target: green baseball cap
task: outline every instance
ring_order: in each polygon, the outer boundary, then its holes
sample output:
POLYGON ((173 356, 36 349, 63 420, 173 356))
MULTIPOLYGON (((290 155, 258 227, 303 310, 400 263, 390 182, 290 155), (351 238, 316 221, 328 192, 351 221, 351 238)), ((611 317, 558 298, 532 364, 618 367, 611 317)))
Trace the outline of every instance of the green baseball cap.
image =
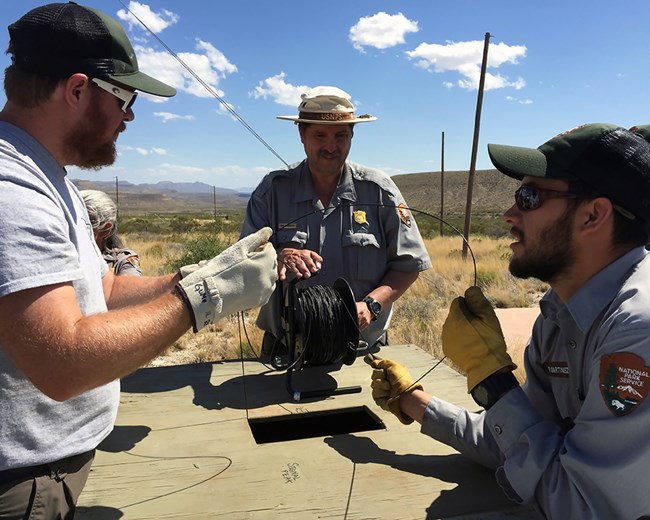
POLYGON ((502 173, 519 180, 526 176, 569 181, 579 181, 639 218, 646 221, 650 220, 650 143, 642 135, 607 122, 582 125, 560 134, 536 148, 488 144, 488 153, 493 164, 502 173))
POLYGON ((122 26, 118 21, 99 11, 73 2, 45 4, 30 11, 8 27, 10 38, 10 49, 14 66, 32 73, 64 78, 75 73, 83 73, 93 77, 111 79, 133 89, 163 97, 170 97, 176 95, 176 89, 140 71, 134 50, 122 26))

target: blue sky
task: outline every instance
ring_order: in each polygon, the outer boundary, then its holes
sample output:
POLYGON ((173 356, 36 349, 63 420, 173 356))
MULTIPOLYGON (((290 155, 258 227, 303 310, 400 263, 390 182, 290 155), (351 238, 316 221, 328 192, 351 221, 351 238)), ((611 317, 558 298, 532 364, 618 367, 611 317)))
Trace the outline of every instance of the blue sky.
MULTIPOLYGON (((255 187, 265 173, 285 165, 224 109, 123 7, 128 7, 202 78, 288 164, 304 158, 296 126, 275 116, 296 114, 301 91, 320 85, 334 85, 350 93, 358 112, 376 115, 378 121, 357 126, 349 159, 384 170, 388 175, 441 170, 441 134, 445 132, 445 171, 470 169, 478 81, 485 33, 491 34, 485 95, 483 101, 477 169, 491 168, 486 149, 487 142, 535 147, 563 130, 588 122, 611 122, 627 127, 650 122, 647 88, 650 83, 650 53, 646 46, 650 1, 634 0, 618 3, 600 0, 492 1, 467 0, 441 1, 330 0, 326 2, 301 2, 286 0, 153 0, 149 1, 89 0, 84 4, 101 10, 122 21, 136 49, 141 69, 177 87, 178 95, 165 101, 141 95, 134 107, 136 119, 118 139, 119 158, 114 165, 98 172, 69 169, 71 178, 130 181, 134 183, 198 181, 225 188, 255 187)), ((3 2, 0 19, 3 28, 42 1, 3 2)), ((4 53, 0 58, 2 70, 10 62, 4 53)), ((5 28, 1 45, 6 48, 8 36, 5 28)))

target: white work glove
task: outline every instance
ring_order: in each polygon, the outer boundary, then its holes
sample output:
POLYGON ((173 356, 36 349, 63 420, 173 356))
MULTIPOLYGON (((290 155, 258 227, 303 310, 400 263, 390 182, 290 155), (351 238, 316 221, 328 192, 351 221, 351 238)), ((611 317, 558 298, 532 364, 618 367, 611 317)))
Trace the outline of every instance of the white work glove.
POLYGON ((190 264, 180 267, 178 273, 181 280, 198 269, 204 266, 208 261, 206 260, 202 260, 198 263, 194 264, 190 264))
POLYGON ((195 332, 227 315, 265 304, 273 292, 277 278, 277 264, 275 248, 268 241, 272 233, 271 228, 266 227, 240 240, 193 272, 182 278, 178 285, 192 313, 195 332))

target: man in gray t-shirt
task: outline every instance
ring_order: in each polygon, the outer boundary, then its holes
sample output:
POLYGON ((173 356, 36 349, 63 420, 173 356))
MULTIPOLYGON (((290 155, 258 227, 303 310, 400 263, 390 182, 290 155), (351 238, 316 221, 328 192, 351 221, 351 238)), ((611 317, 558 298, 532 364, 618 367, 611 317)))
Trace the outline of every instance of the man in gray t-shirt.
POLYGON ((119 378, 142 366, 192 327, 195 332, 223 316, 265 303, 276 281, 276 253, 268 242, 269 228, 235 244, 182 278, 179 273, 157 277, 117 277, 109 270, 94 241, 92 227, 81 196, 66 175, 65 165, 95 168, 115 162, 115 140, 134 118, 132 107, 138 90, 160 96, 173 96, 176 90, 139 71, 133 48, 119 22, 98 11, 72 2, 45 5, 30 11, 9 27, 12 64, 6 69, 4 82, 7 101, 0 114, 0 411, 0 518, 32 518, 38 508, 39 518, 70 518, 92 463, 95 447, 112 431, 119 399, 119 378), (32 500, 32 490, 38 486, 38 500, 32 500))

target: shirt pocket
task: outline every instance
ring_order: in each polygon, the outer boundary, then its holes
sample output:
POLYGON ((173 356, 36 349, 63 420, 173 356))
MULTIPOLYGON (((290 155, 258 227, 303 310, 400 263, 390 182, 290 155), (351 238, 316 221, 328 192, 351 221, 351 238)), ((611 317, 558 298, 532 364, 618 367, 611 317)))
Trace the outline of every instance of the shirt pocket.
POLYGON ((278 249, 286 247, 292 247, 298 249, 302 249, 306 246, 308 237, 307 232, 294 229, 284 229, 277 231, 277 239, 278 249))
POLYGON ((378 281, 382 278, 385 271, 386 265, 384 253, 376 237, 370 233, 356 233, 348 231, 342 238, 342 245, 348 260, 349 274, 352 279, 359 280, 378 281))

